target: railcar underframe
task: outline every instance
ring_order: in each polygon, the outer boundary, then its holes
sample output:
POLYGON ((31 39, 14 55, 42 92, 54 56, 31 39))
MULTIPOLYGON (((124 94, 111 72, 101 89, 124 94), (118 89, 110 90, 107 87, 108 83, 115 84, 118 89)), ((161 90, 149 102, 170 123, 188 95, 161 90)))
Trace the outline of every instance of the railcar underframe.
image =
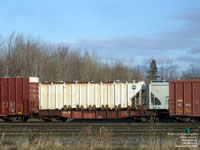
POLYGON ((39 113, 39 117, 44 120, 47 121, 51 121, 52 118, 56 119, 66 121, 64 120, 71 119, 119 119, 128 118, 132 118, 136 121, 149 121, 151 122, 156 120, 157 118, 158 120, 158 114, 155 112, 151 110, 116 110, 118 111, 112 110, 40 110, 39 113))

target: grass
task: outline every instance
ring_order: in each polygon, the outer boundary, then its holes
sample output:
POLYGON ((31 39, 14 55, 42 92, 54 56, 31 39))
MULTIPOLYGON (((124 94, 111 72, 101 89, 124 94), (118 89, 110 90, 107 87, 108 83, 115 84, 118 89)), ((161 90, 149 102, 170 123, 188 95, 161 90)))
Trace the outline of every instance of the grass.
MULTIPOLYGON (((86 127, 80 134, 79 136, 63 137, 38 136, 24 136, 16 138, 10 139, 10 140, 6 137, 6 133, 3 133, 0 139, 0 149, 3 150, 122 150, 120 149, 129 150, 170 150, 178 150, 183 148, 177 148, 174 146, 177 141, 177 139, 171 137, 164 134, 161 136, 156 135, 155 132, 147 132, 144 136, 140 137, 116 137, 112 132, 105 128, 101 128, 97 130, 94 130, 90 127, 86 127)), ((184 148, 186 149, 190 150, 193 148, 184 148)), ((200 149, 200 147, 192 149, 200 149)))

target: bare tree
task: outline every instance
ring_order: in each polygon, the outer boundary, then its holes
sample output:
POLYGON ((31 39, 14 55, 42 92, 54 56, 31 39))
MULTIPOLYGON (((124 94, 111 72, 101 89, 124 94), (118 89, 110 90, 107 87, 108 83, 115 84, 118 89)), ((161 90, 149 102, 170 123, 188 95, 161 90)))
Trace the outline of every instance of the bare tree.
POLYGON ((165 62, 166 63, 161 64, 159 69, 160 75, 160 79, 163 80, 170 80, 177 79, 178 77, 177 69, 176 65, 173 64, 173 60, 169 59, 165 62))
POLYGON ((16 76, 38 76, 41 81, 72 81, 76 80, 81 81, 102 81, 125 80, 137 80, 143 78, 142 73, 131 65, 127 65, 120 60, 116 60, 111 62, 103 62, 97 55, 93 50, 92 52, 86 51, 83 52, 79 49, 71 49, 67 46, 59 44, 54 44, 42 42, 40 39, 30 36, 26 36, 22 34, 18 34, 13 32, 9 37, 4 40, 0 40, 0 52, 1 50, 0 58, 0 65, 1 69, 0 71, 0 75, 4 77, 9 76, 15 77, 16 76))
POLYGON ((200 79, 200 64, 191 64, 187 70, 183 72, 182 77, 180 78, 185 79, 200 79))

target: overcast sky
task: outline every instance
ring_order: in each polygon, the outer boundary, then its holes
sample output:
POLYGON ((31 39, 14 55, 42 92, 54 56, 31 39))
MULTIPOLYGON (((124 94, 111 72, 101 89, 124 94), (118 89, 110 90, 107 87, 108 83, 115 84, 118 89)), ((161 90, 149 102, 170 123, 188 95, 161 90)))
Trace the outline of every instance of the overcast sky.
POLYGON ((145 65, 151 58, 155 58, 158 64, 166 61, 169 59, 173 59, 180 69, 184 69, 189 64, 200 62, 200 0, 6 0, 2 0, 0 7, 0 35, 6 37, 14 31, 18 33, 30 34, 41 37, 42 40, 57 43, 64 43, 72 47, 77 47, 82 49, 95 50, 102 59, 106 60, 118 58, 124 61, 133 60, 135 65, 145 65))

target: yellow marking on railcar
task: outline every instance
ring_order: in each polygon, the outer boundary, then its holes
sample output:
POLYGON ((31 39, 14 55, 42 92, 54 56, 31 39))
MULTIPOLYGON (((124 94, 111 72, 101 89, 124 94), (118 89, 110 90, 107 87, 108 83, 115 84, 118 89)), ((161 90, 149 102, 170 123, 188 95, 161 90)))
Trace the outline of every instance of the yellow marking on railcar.
POLYGON ((21 112, 18 112, 18 114, 22 114, 23 112, 23 104, 21 104, 21 112))

